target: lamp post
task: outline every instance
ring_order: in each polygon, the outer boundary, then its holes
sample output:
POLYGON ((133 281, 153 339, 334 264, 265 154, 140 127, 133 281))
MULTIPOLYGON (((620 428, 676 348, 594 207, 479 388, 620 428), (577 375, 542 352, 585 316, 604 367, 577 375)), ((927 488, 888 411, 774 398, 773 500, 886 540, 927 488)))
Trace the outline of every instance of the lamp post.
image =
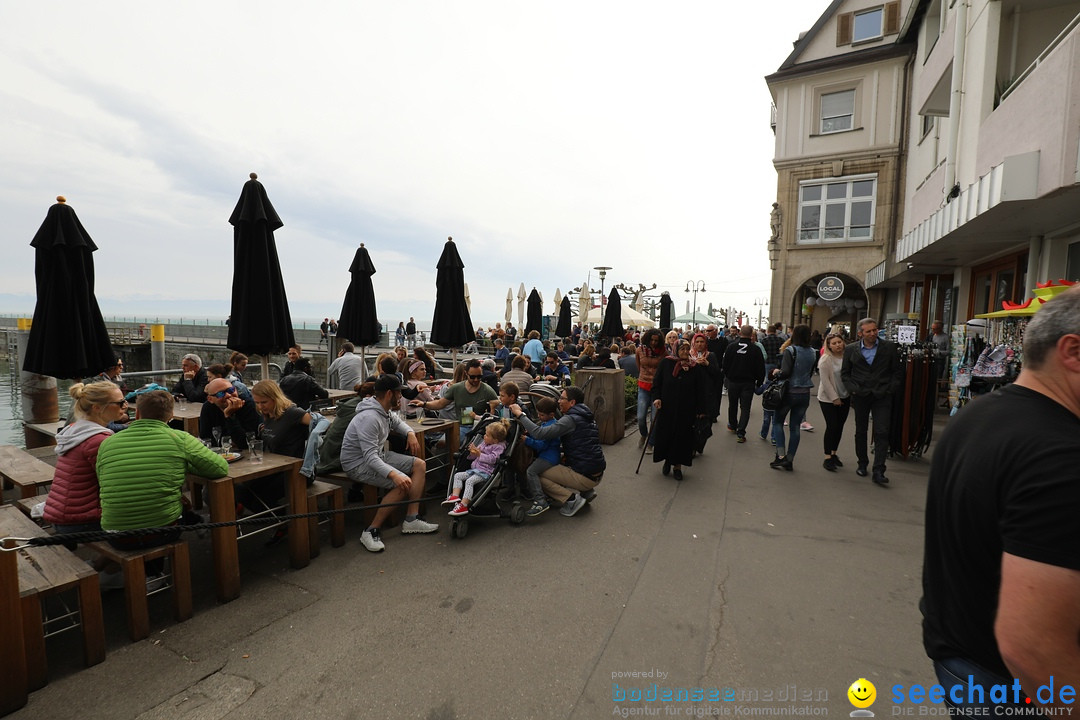
POLYGON ((601 309, 600 326, 603 327, 605 300, 604 287, 604 283, 606 276, 608 270, 613 269, 609 266, 597 266, 592 269, 599 271, 598 272, 601 283, 601 309))
POLYGON ((693 293, 692 311, 693 321, 693 326, 696 331, 697 327, 697 315, 696 296, 699 292, 704 293, 705 291, 704 280, 695 282, 693 281, 688 281, 686 285, 685 292, 689 293, 693 293))
MULTIPOLYGON (((761 298, 755 298, 754 304, 758 309, 758 326, 759 330, 762 326, 764 308, 768 307, 768 298, 763 297, 761 298)), ((765 317, 769 317, 766 314, 765 317)))

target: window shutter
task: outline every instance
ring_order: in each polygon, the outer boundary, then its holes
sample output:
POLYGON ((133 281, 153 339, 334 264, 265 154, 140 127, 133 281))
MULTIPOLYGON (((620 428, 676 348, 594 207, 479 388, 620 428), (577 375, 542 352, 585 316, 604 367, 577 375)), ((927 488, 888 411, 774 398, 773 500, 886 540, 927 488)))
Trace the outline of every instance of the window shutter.
POLYGON ((884 6, 884 22, 883 35, 890 35, 899 33, 900 29, 900 1, 887 2, 884 6))
POLYGON ((850 45, 852 41, 853 33, 853 25, 854 13, 845 13, 837 16, 837 46, 850 45))

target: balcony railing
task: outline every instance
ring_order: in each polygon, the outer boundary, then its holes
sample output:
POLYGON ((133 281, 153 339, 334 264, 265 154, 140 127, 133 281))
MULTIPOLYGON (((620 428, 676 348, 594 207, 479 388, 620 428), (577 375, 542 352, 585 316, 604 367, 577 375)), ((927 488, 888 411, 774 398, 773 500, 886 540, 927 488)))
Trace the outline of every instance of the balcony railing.
POLYGON ((1025 70, 1021 72, 1015 81, 1002 91, 999 102, 1007 98, 1027 77, 1031 75, 1044 60, 1048 57, 1050 53, 1060 45, 1064 40, 1080 23, 1080 13, 1065 26, 1065 27, 1036 58, 1025 70))

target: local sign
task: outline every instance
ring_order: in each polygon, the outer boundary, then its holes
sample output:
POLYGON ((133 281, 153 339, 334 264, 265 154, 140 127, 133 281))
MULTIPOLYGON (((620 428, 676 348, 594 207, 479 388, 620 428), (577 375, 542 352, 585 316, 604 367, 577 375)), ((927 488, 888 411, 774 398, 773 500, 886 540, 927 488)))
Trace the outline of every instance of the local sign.
POLYGON ((831 301, 839 299, 843 294, 844 290, 844 286, 841 280, 833 276, 822 278, 817 285, 817 293, 819 297, 826 301, 831 301))

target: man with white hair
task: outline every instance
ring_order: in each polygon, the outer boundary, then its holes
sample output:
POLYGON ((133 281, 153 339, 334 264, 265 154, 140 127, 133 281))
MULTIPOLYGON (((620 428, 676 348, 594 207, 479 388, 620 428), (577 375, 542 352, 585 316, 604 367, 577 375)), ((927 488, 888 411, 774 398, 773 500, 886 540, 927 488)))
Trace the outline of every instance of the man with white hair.
POLYGON ((183 374, 172 390, 173 396, 182 395, 190 402, 204 402, 206 398, 205 388, 208 382, 208 377, 200 357, 192 352, 183 356, 181 363, 183 374))

